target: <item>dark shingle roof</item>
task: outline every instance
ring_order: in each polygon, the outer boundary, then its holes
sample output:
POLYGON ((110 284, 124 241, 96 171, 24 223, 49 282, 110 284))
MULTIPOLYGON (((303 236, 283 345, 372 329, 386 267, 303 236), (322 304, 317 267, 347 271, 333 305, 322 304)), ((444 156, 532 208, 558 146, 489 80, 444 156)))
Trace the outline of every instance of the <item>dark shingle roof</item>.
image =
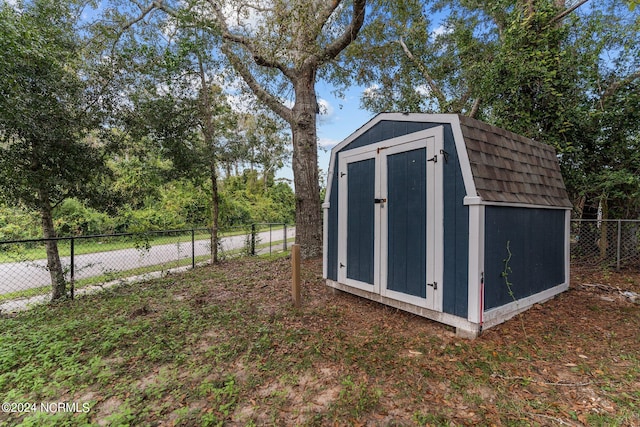
POLYGON ((572 207, 565 188, 554 148, 506 130, 463 116, 459 116, 462 131, 477 192, 484 201, 510 203, 519 203, 545 206, 572 207))

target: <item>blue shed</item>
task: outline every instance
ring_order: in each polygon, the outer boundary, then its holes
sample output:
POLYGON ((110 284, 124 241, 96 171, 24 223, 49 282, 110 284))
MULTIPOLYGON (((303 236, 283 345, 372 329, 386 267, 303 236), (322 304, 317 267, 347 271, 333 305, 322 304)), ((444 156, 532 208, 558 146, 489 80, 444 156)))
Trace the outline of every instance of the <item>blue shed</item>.
POLYGON ((335 147, 331 153, 324 213, 324 246, 323 275, 328 286, 429 318, 454 327, 458 335, 470 337, 566 290, 569 283, 569 225, 572 206, 566 191, 554 148, 462 115, 383 113, 375 117, 335 147))

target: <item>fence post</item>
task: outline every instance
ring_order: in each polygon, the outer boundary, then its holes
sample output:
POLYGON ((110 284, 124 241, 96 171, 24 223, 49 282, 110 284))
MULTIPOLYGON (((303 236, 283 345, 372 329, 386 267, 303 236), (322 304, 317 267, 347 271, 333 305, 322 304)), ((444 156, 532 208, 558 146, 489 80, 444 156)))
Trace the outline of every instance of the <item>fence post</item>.
POLYGON ((301 278, 300 263, 300 245, 295 243, 292 247, 291 255, 292 265, 292 297, 295 308, 299 308, 301 303, 301 297, 300 282, 301 278))
POLYGON ((74 287, 75 283, 75 258, 74 254, 75 250, 75 239, 72 237, 70 241, 70 297, 73 301, 75 291, 74 287))
POLYGON ((254 256, 256 255, 255 251, 256 241, 256 229, 255 224, 252 224, 251 227, 251 255, 254 256))
POLYGON ((617 233, 617 239, 616 260, 616 268, 618 272, 620 270, 621 254, 621 220, 619 219, 616 221, 618 222, 617 233))
POLYGON ((269 253, 271 256, 272 250, 272 225, 270 222, 269 227, 269 253))
POLYGON ((195 231, 192 227, 191 231, 191 235, 192 251, 192 269, 195 269, 195 231))
POLYGON ((283 251, 287 252, 287 228, 286 223, 283 223, 284 240, 283 247, 283 251))

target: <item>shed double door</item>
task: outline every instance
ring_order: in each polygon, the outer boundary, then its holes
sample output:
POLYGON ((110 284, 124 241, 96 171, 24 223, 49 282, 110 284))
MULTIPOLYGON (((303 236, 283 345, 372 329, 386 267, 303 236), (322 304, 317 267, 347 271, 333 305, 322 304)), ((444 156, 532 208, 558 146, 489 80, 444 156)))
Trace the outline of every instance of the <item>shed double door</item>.
POLYGON ((437 127, 339 153, 338 231, 339 235, 338 258, 338 282, 394 299, 438 311, 442 311, 443 241, 443 215, 442 170, 444 162, 443 139, 443 127, 437 127))

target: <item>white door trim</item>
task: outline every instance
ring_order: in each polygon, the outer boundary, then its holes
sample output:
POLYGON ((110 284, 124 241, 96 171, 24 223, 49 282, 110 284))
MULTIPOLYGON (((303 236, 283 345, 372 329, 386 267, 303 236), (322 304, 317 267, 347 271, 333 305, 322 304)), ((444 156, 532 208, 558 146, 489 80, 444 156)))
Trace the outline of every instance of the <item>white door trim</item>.
POLYGON ((357 288, 418 306, 442 312, 442 294, 444 261, 443 257, 444 249, 443 165, 445 158, 442 152, 444 144, 444 126, 436 127, 338 153, 338 282, 357 288), (387 211, 384 203, 378 204, 374 212, 374 285, 347 278, 346 265, 348 236, 347 235, 347 197, 348 180, 347 167, 349 163, 375 158, 375 198, 387 199, 387 181, 386 156, 425 147, 427 160, 434 158, 438 161, 426 161, 427 189, 426 235, 427 249, 426 270, 427 274, 426 299, 391 290, 386 288, 387 274, 387 246, 388 242, 387 211), (428 282, 437 286, 427 286, 428 282))
MULTIPOLYGON (((339 214, 338 221, 338 234, 339 238, 338 251, 338 281, 345 284, 361 289, 378 293, 380 292, 380 283, 379 279, 380 275, 380 268, 378 260, 380 259, 379 246, 379 234, 377 231, 380 223, 379 214, 379 210, 374 209, 374 267, 373 284, 371 284, 353 279, 347 277, 347 242, 348 234, 347 230, 348 208, 348 184, 349 176, 347 172, 348 164, 364 160, 375 159, 375 175, 378 175, 378 163, 376 159, 376 150, 350 150, 339 154, 339 168, 338 173, 339 179, 338 210, 339 214)), ((375 184, 375 197, 379 197, 379 189, 377 178, 375 184)))

